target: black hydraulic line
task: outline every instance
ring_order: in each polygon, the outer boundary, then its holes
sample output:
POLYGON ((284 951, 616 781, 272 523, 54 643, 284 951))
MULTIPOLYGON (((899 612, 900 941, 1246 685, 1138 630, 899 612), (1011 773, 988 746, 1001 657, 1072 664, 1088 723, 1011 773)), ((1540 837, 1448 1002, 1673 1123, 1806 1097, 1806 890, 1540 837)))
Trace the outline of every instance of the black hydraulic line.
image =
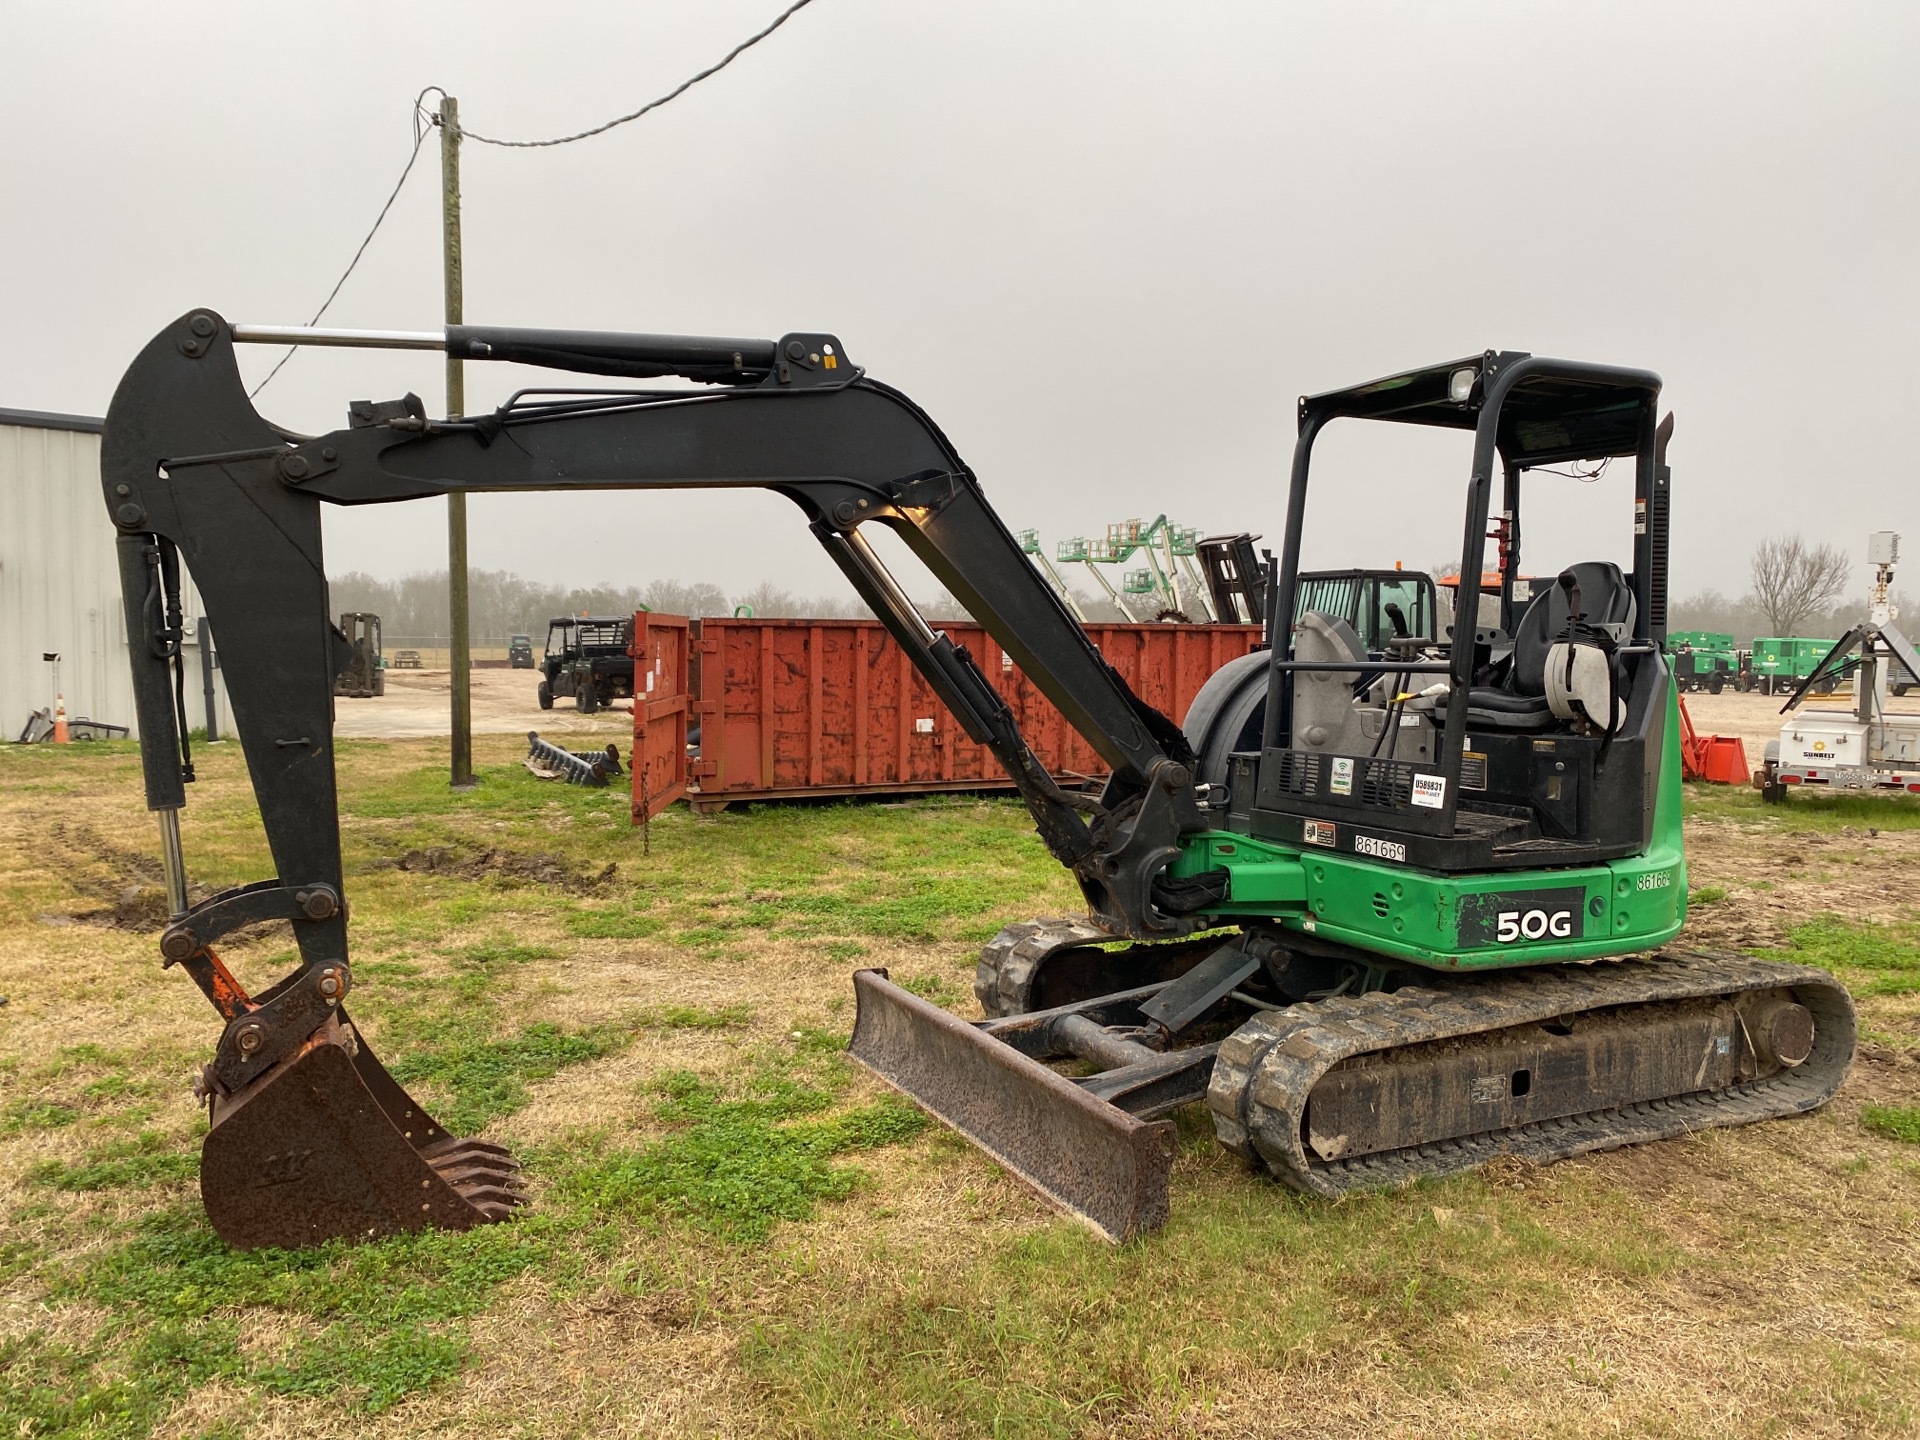
POLYGON ((185 697, 186 679, 184 652, 184 618, 181 590, 181 574, 178 547, 170 540, 162 538, 159 543, 160 569, 165 589, 165 610, 164 649, 173 674, 175 714, 180 748, 182 777, 187 784, 195 781, 185 697))

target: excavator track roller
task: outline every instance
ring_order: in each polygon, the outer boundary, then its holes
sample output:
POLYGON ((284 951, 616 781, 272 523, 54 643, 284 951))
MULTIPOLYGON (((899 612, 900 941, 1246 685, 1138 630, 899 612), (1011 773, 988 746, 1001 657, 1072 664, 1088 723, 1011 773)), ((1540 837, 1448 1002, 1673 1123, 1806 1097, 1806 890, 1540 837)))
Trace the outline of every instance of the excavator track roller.
POLYGON ((1220 1143, 1295 1188, 1328 1196, 1464 1171, 1504 1155, 1545 1163, 1578 1154, 1811 1111, 1830 1099, 1849 1069, 1857 1040, 1853 1005, 1845 989, 1822 971, 1721 953, 1668 950, 1652 958, 1521 973, 1494 979, 1334 998, 1261 1014, 1241 1026, 1220 1046, 1207 1097, 1220 1143))
POLYGON ((335 1239, 362 1240, 428 1228, 461 1229, 506 1218, 526 1201, 514 1161, 504 1149, 488 1142, 452 1137, 385 1071, 341 1010, 285 1058, 235 1092, 210 1095, 211 1127, 202 1148, 201 1187, 205 1209, 217 1233, 235 1248, 300 1248, 335 1239))

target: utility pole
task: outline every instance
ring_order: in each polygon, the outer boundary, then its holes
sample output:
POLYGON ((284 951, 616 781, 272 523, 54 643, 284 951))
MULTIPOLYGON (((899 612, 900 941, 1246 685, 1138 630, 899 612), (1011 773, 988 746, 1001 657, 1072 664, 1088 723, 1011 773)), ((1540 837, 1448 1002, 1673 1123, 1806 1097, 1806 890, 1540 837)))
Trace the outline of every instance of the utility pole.
MULTIPOLYGON (((450 611, 451 729, 451 787, 470 790, 476 783, 472 769, 469 614, 466 495, 456 490, 447 496, 450 611)), ((443 94, 439 110, 442 163, 444 299, 445 323, 450 326, 463 323, 463 298, 459 171, 460 132, 457 99, 443 94)), ((446 414, 453 418, 465 413, 462 361, 449 349, 446 364, 446 414)))

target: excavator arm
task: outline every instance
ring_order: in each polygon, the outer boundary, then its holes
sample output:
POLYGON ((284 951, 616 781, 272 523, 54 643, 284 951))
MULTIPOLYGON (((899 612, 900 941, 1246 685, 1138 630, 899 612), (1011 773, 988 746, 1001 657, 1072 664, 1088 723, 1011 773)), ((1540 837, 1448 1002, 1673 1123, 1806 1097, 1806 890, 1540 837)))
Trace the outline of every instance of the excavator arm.
MULTIPOLYGON (((217 1120, 276 1066, 307 1056, 329 1026, 342 1027, 350 978, 332 741, 332 686, 349 650, 329 620, 320 506, 384 503, 455 492, 760 486, 794 501, 814 535, 975 741, 990 747, 1016 783, 1050 851, 1075 873, 1097 924, 1120 937, 1177 937, 1198 925, 1159 878, 1186 836, 1204 829, 1190 752, 1177 726, 1135 698, 1031 565, 948 440, 919 406, 851 364, 833 336, 801 333, 770 341, 454 327, 434 336, 250 330, 198 309, 174 322, 146 347, 122 379, 106 420, 101 476, 118 543, 149 808, 159 812, 173 918, 161 940, 167 964, 182 963, 228 1022, 206 1082, 217 1120), (263 419, 249 402, 235 359, 236 342, 282 339, 438 348, 471 360, 512 360, 600 375, 691 379, 708 388, 523 391, 492 415, 430 419, 417 399, 352 405, 348 427, 319 437, 297 437, 263 419), (192 774, 181 694, 179 593, 183 560, 220 638, 222 669, 278 877, 188 906, 176 819, 192 774), (862 534, 870 523, 892 528, 1111 766, 1112 777, 1099 798, 1062 791, 1027 747, 1008 708, 966 651, 924 622, 862 534), (292 920, 302 968, 259 996, 248 996, 210 948, 224 934, 264 919, 292 920)), ((346 1041, 369 1091, 417 1111, 349 1032, 346 1041)))

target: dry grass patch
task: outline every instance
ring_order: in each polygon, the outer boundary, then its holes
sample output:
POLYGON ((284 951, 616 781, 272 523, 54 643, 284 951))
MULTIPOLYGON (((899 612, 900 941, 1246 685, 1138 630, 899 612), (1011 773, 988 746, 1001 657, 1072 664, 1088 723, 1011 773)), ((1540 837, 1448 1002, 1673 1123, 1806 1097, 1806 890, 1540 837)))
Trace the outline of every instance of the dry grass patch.
MULTIPOLYGON (((852 1018, 847 972, 880 964, 917 991, 968 1014, 975 942, 1006 921, 1074 910, 1073 888, 1008 802, 796 808, 661 819, 643 857, 621 794, 539 785, 518 769, 520 741, 481 736, 479 792, 450 796, 436 742, 346 742, 339 750, 359 1021, 382 1056, 443 1109, 516 1146, 537 1203, 512 1225, 292 1256, 236 1256, 209 1237, 181 1161, 190 1162, 200 1119, 184 1087, 218 1023, 184 979, 158 969, 148 932, 40 920, 107 908, 141 878, 148 818, 130 746, 0 758, 0 1106, 0 1428, 30 1435, 878 1435, 1894 1435, 1913 1431, 1920 1394, 1920 1151, 1896 1118, 1920 1109, 1920 995, 1897 993, 1920 835, 1813 806, 1766 813, 1718 796, 1690 800, 1693 887, 1722 893, 1694 910, 1690 940, 1763 946, 1830 964, 1856 989, 1872 1043, 1839 1101, 1817 1116, 1532 1169, 1520 1165, 1331 1205, 1274 1188, 1216 1149, 1203 1115, 1182 1114, 1171 1225, 1117 1251, 1054 1216, 977 1151, 919 1120, 838 1055, 852 1018), (453 863, 394 864, 439 850, 453 863)), ((264 846, 235 750, 212 748, 184 821, 191 870, 210 886, 265 874, 264 846)), ((250 984, 292 963, 284 926, 228 947, 250 984)))

